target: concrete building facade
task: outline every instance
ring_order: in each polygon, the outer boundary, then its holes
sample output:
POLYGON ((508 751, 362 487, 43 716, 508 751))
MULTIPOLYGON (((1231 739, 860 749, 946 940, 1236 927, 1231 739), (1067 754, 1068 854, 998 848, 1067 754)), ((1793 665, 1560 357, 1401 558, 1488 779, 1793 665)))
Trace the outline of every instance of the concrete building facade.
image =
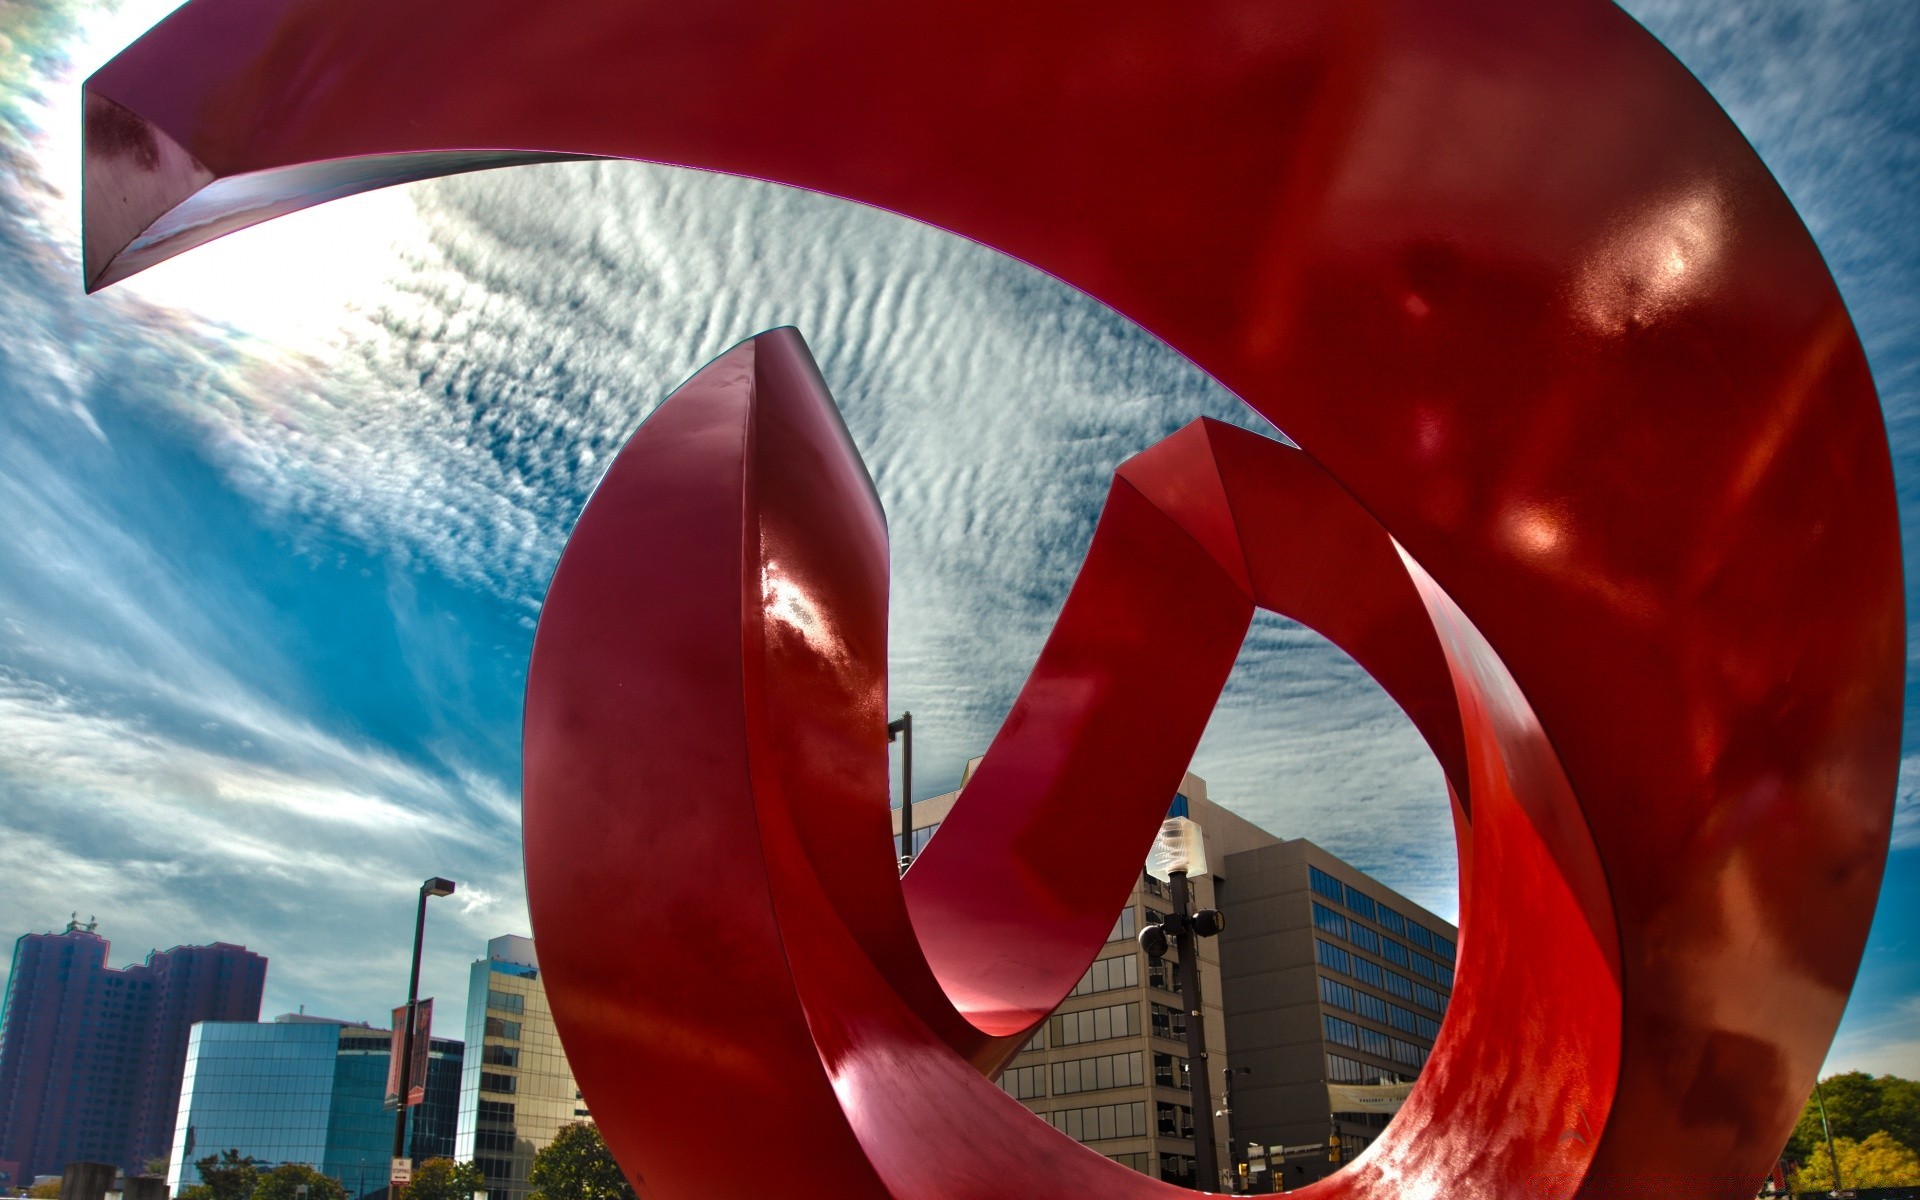
MULTIPOLYGON (((1267 1191, 1284 1181, 1289 1188, 1326 1176, 1376 1138, 1388 1119, 1376 1113, 1337 1113, 1329 1084, 1377 1084, 1416 1079, 1443 1018, 1452 984, 1455 928, 1305 839, 1284 840, 1210 801, 1205 780, 1188 772, 1170 804, 1202 827, 1209 871, 1191 880, 1194 908, 1217 907, 1227 918, 1221 936, 1198 943, 1212 1114, 1192 1113, 1184 1013, 1174 953, 1151 959, 1134 940, 1139 928, 1172 910, 1166 887, 1142 873, 1095 962, 999 1079, 1002 1088, 1052 1125, 1104 1155, 1154 1177, 1182 1185, 1267 1191), (1195 1119, 1212 1119, 1221 1180, 1194 1180, 1192 1130, 1195 1119), (1265 1150, 1290 1146, 1302 1149, 1274 1164, 1265 1150)), ((925 849, 970 779, 978 759, 968 765, 961 789, 914 804, 914 852, 925 849)))
POLYGON ((532 939, 510 935, 489 940, 487 957, 473 963, 470 973, 466 1030, 469 1052, 460 1089, 455 1158, 473 1161, 486 1177, 488 1200, 526 1200, 534 1155, 551 1142, 563 1125, 591 1119, 564 1055, 542 982, 532 939))

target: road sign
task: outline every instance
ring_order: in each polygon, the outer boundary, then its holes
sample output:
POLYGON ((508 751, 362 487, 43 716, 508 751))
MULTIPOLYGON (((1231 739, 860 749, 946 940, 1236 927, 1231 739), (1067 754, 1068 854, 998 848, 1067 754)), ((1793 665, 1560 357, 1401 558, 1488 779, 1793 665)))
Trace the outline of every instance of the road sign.
POLYGON ((402 1185, 409 1184, 411 1180, 411 1158, 397 1157, 391 1160, 390 1183, 396 1185, 402 1185))

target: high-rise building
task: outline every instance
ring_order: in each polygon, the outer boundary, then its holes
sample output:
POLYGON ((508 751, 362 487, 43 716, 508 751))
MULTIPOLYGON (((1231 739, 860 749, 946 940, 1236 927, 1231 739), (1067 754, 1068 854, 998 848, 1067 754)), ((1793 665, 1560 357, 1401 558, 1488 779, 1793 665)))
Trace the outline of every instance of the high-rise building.
MULTIPOLYGON (((384 1191, 387 1186, 395 1117, 384 1103, 391 1051, 391 1031, 374 1026, 302 1015, 284 1015, 269 1023, 202 1022, 192 1027, 168 1169, 169 1188, 175 1193, 200 1181, 196 1160, 232 1149, 265 1165, 293 1162, 308 1164, 341 1182, 351 1198, 384 1191)), ((459 1040, 431 1038, 424 1104, 415 1109, 409 1125, 408 1151, 415 1160, 452 1156, 454 1123, 464 1047, 459 1040)))
POLYGON ((184 946, 151 953, 144 964, 115 969, 106 966, 109 942, 75 917, 61 934, 27 934, 16 941, 4 1008, 0 1008, 0 1158, 14 1163, 17 1178, 58 1173, 70 1161, 98 1161, 135 1169, 166 1152, 171 1139, 189 1026, 200 1020, 257 1020, 268 960, 237 945, 184 946))
MULTIPOLYGON (((1172 800, 1169 814, 1190 816, 1203 832, 1209 871, 1190 879, 1192 908, 1218 907, 1226 918, 1222 934, 1197 944, 1217 1162, 1230 1177, 1249 1159, 1246 1146, 1275 1147, 1296 1147, 1281 1166, 1289 1187, 1332 1173, 1331 1142, 1337 1132, 1343 1162, 1378 1136, 1390 1113, 1392 1084, 1415 1079, 1430 1050, 1452 988, 1454 927, 1305 839, 1283 840, 1210 801, 1205 781, 1189 772, 1172 800), (1368 1112, 1346 1112, 1356 1095, 1368 1112)), ((1112 1159, 1169 1182, 1220 1189, 1228 1180, 1196 1180, 1185 1005, 1174 953, 1150 958, 1134 939, 1142 923, 1156 923, 1172 909, 1167 887, 1143 872, 1095 962, 1000 1077, 1001 1088, 1062 1131, 1112 1159)), ((953 792, 914 804, 914 853, 924 849, 962 792, 953 792)), ((1271 1174, 1252 1171, 1249 1182, 1271 1188, 1271 1174)))
POLYGON ((489 940, 487 957, 474 962, 470 972, 466 1032, 469 1049, 460 1093, 455 1157, 475 1162, 487 1180, 488 1200, 525 1200, 534 1155, 552 1141, 562 1126, 591 1118, 565 1058, 541 980, 533 940, 510 934, 489 940))

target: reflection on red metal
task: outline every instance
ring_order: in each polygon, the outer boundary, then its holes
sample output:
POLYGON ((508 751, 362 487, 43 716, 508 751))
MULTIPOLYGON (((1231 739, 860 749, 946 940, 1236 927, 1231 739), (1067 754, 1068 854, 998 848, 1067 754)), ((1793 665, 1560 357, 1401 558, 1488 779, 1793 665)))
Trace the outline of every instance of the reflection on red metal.
POLYGON ((1464 943, 1453 1012, 1420 1086, 1386 1137, 1316 1194, 1345 1197, 1570 1195, 1574 1189, 1743 1197, 1763 1177, 1828 1045, 1860 958, 1886 853, 1899 732, 1904 622, 1891 462, 1862 350, 1809 236, 1739 134, 1680 66, 1605 0, 1254 0, 794 4, 360 0, 192 0, 88 82, 85 210, 88 286, 103 286, 220 233, 358 189, 483 166, 577 156, 640 158, 767 178, 891 208, 1021 257, 1140 321, 1288 432, 1302 453, 1214 426, 1193 427, 1124 467, 1061 623, 957 814, 898 887, 884 817, 884 524, 798 340, 769 334, 718 359, 641 430, 581 520, 539 630, 527 715, 529 897, 560 1024, 606 1136, 649 1196, 741 1196, 770 1186, 730 1166, 747 1140, 787 1196, 1030 1197, 1168 1194, 1032 1121, 984 1078, 1094 954, 1255 604, 1295 614, 1353 652, 1412 714, 1448 772, 1461 839, 1464 943), (657 1107, 662 1077, 693 1085, 657 1107))

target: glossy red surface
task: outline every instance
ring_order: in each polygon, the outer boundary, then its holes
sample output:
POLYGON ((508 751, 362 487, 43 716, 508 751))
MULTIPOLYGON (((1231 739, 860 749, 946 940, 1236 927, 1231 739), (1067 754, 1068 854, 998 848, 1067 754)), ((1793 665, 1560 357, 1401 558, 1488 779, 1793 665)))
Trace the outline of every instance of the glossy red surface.
POLYGON ((647 159, 769 178, 890 208, 1019 256, 1139 320, 1288 432, 1304 456, 1203 427, 1128 464, 1053 639, 964 802, 900 889, 886 878, 880 518, 820 394, 762 425, 769 396, 818 392, 784 349, 777 387, 753 349, 705 404, 648 424, 583 517, 541 627, 528 708, 529 897, 563 1031, 603 1128, 647 1194, 685 1198, 765 1190, 726 1167, 750 1126, 787 1195, 1010 1197, 1164 1192, 1032 1122, 982 1077, 1095 952, 1254 603, 1294 608, 1374 670, 1437 750, 1460 808, 1464 941, 1453 1015, 1408 1110, 1323 1196, 1650 1194, 1741 1197, 1763 1176, 1824 1054, 1858 965, 1884 861, 1897 759, 1904 632, 1895 504, 1883 425, 1853 327, 1806 231, 1740 135, 1677 62, 1603 0, 1012 3, 462 4, 457 15, 419 0, 193 0, 88 82, 87 283, 98 287, 231 228, 368 186, 488 165, 581 155, 647 159), (1316 576, 1270 545, 1371 518, 1378 533, 1332 542, 1316 576), (651 1109, 663 1071, 678 1071, 728 1122, 651 1109), (645 890, 630 885, 634 862, 684 844, 688 865, 645 890), (768 555, 822 603, 780 616, 768 555), (661 982, 661 955, 701 962, 693 980, 661 982), (802 610, 839 641, 809 642, 802 610), (1164 710, 1144 737, 1143 694, 1164 710), (635 953, 604 955, 609 930, 635 953))

